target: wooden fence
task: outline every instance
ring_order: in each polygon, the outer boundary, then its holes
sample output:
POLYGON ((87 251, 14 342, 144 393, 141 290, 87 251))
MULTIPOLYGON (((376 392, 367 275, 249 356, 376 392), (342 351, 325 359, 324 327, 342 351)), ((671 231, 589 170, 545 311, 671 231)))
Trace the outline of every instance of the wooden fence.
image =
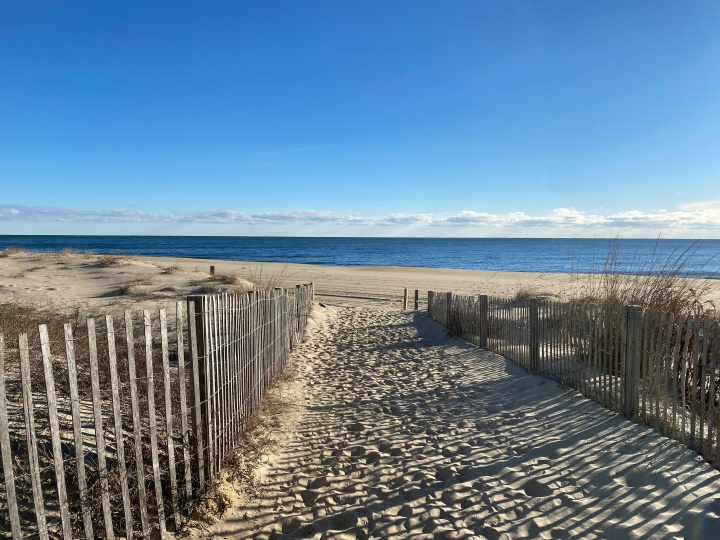
POLYGON ((635 306, 599 305, 582 302, 563 303, 546 300, 518 300, 428 292, 428 314, 455 334, 477 345, 501 354, 529 371, 571 387, 609 409, 625 415, 685 444, 699 453, 716 468, 720 468, 720 343, 718 321, 707 317, 663 313, 635 306))
POLYGON ((10 343, 0 334, 0 444, 4 490, 0 490, 0 531, 13 538, 147 538, 178 529, 202 493, 217 477, 226 456, 230 453, 268 385, 286 364, 290 350, 302 340, 314 292, 312 284, 295 287, 294 291, 279 289, 230 295, 195 296, 177 304, 175 314, 143 312, 141 317, 127 310, 118 325, 110 314, 99 320, 90 317, 82 326, 65 324, 61 335, 52 335, 45 324, 39 327, 38 342, 32 342, 25 333, 10 343))

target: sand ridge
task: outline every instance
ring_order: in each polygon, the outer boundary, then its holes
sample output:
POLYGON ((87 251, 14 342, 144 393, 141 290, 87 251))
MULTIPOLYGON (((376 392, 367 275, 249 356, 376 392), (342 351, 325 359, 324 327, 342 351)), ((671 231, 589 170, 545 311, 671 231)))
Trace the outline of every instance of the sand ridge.
POLYGON ((421 312, 402 312, 384 308, 328 308, 332 315, 303 347, 296 361, 304 366, 298 381, 304 389, 307 409, 293 436, 269 464, 259 497, 249 499, 202 534, 206 537, 261 538, 714 538, 720 528, 720 475, 690 451, 547 380, 529 374, 503 358, 448 336, 445 330, 421 312))

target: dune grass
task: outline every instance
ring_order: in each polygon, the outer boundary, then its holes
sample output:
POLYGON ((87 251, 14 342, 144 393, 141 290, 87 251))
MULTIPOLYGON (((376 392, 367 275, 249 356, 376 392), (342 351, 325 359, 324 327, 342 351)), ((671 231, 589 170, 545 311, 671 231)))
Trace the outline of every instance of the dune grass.
MULTIPOLYGON (((629 260, 620 258, 620 241, 616 239, 609 246, 600 272, 596 274, 574 275, 575 285, 569 301, 607 305, 635 305, 665 313, 681 314, 692 314, 699 317, 717 314, 717 305, 709 298, 711 292, 719 286, 711 280, 684 276, 690 260, 700 249, 700 242, 694 242, 684 249, 677 248, 669 255, 663 258, 659 253, 657 242, 650 259, 641 259, 637 254, 629 260)), ((710 274, 716 277, 720 276, 720 261, 715 257, 704 262, 710 274)))

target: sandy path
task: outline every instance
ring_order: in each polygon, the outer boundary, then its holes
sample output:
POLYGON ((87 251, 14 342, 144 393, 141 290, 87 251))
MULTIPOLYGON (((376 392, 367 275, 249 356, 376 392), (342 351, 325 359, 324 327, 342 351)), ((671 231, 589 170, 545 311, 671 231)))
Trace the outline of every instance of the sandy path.
POLYGON ((337 312, 304 349, 302 384, 306 386, 307 409, 295 436, 270 465, 260 497, 246 502, 206 533, 215 538, 572 538, 720 538, 720 475, 689 450, 544 379, 530 375, 503 358, 449 337, 443 329, 421 313, 403 313, 380 308, 327 308, 337 312))

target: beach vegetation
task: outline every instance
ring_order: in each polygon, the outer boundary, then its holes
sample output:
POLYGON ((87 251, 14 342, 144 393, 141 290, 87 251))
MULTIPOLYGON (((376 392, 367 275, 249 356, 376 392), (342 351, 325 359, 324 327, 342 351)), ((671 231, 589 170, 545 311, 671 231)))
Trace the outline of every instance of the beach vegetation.
POLYGON ((17 247, 8 247, 0 252, 0 258, 16 257, 29 255, 29 252, 21 248, 17 247))
POLYGON ((276 288, 281 288, 291 277, 287 271, 287 265, 276 271, 267 273, 261 264, 257 269, 249 268, 248 275, 244 278, 254 285, 254 289, 259 290, 270 291, 276 288))
POLYGON ((180 265, 176 263, 175 264, 168 266, 162 268, 162 273, 165 274, 174 274, 180 272, 182 269, 180 265))
MULTIPOLYGON (((661 257, 657 242, 650 258, 640 258, 637 254, 627 259, 620 257, 620 241, 617 239, 609 245, 600 273, 592 274, 574 275, 574 285, 570 300, 574 302, 591 303, 605 305, 635 305, 665 313, 682 314, 692 314, 696 316, 716 313, 717 307, 711 298, 711 293, 716 290, 720 283, 716 281, 686 276, 686 270, 690 261, 698 252, 701 243, 695 241, 685 248, 678 248, 665 257, 661 257)), ((707 273, 716 278, 720 276, 720 260, 711 257, 706 263, 707 273)))
POLYGON ((122 263, 123 257, 116 255, 104 255, 97 258, 97 264, 102 267, 110 267, 117 264, 122 263))
MULTIPOLYGON (((640 306, 646 331, 650 327, 650 334, 658 337, 658 343, 665 344, 664 355, 668 356, 672 350, 688 359, 697 358, 699 362, 683 361, 674 366, 672 375, 677 395, 705 395, 702 400, 706 408, 720 395, 719 381, 706 383, 703 375, 709 368, 711 357, 703 352, 703 339, 698 339, 697 327, 702 328, 704 320, 718 320, 718 307, 712 299, 720 281, 688 276, 687 268, 701 245, 696 241, 686 247, 677 249, 665 257, 660 257, 657 245, 649 258, 632 257, 624 259, 620 257, 620 243, 617 239, 609 247, 600 273, 573 277, 576 285, 569 299, 566 324, 569 333, 579 325, 586 328, 604 328, 604 332, 597 332, 584 339, 573 339, 576 356, 592 358, 599 355, 605 365, 611 365, 612 358, 622 358, 620 342, 609 342, 602 337, 607 334, 620 336, 627 323, 625 306, 640 306), (667 323, 660 326, 661 314, 665 314, 667 323)), ((716 257, 707 260, 703 275, 720 276, 720 266, 716 257)), ((657 369, 651 366, 640 365, 640 378, 645 377, 645 369, 657 369)), ((623 374, 622 362, 618 361, 617 373, 623 374)), ((653 346, 646 343, 642 346, 649 349, 653 346)))
POLYGON ((512 300, 521 301, 525 301, 534 299, 551 297, 555 296, 553 293, 541 291, 541 290, 531 287, 523 286, 518 287, 514 296, 512 300))

